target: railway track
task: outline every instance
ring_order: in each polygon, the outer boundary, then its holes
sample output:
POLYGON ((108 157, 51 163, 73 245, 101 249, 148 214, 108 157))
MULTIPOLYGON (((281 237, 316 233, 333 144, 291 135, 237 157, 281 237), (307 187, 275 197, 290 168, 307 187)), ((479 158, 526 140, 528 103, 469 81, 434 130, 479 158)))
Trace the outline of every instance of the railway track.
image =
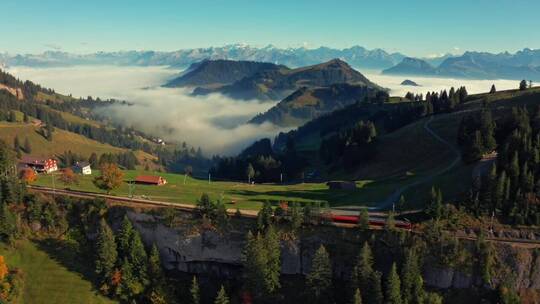
MULTIPOLYGON (((91 192, 63 189, 56 189, 45 187, 29 185, 28 188, 34 191, 52 195, 63 195, 73 197, 93 199, 96 198, 102 198, 113 202, 117 202, 127 206, 140 205, 155 207, 170 207, 188 212, 192 212, 196 209, 196 205, 187 204, 166 202, 140 198, 133 198, 110 195, 91 192)), ((540 240, 519 239, 492 237, 486 237, 485 240, 495 242, 524 245, 525 246, 540 247, 540 240)), ((254 210, 239 209, 241 216, 247 218, 256 218, 258 212, 254 210)), ((346 228, 356 228, 358 225, 348 222, 339 223, 333 222, 335 226, 346 228)), ((455 236, 459 239, 474 241, 478 238, 470 236, 455 236)), ((383 228, 379 223, 372 225, 370 223, 370 229, 379 230, 383 228)), ((237 209, 227 209, 228 215, 237 215, 237 209)), ((332 216, 342 217, 338 210, 332 209, 332 216)), ((374 217, 380 219, 380 213, 376 212, 374 217)), ((409 229, 402 229, 416 233, 422 233, 409 229)), ((349 218, 350 214, 348 211, 345 216, 349 218)), ((370 212, 370 217, 372 216, 370 212)))

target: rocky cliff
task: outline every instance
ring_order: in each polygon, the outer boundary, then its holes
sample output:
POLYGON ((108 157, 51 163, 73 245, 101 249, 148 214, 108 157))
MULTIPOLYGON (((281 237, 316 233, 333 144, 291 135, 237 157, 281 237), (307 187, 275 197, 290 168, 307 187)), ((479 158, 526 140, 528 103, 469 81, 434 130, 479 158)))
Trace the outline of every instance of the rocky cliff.
MULTIPOLYGON (((129 211, 128 216, 147 244, 155 243, 160 250, 162 261, 167 269, 191 273, 206 274, 227 278, 237 277, 242 272, 242 250, 244 246, 246 231, 236 230, 223 234, 210 230, 203 230, 196 228, 191 224, 180 225, 174 228, 167 227, 161 223, 159 218, 153 215, 129 211)), ((332 255, 334 277, 346 280, 350 277, 350 270, 361 245, 365 239, 357 231, 332 227, 320 227, 302 234, 294 240, 282 241, 282 274, 287 275, 307 274, 310 270, 311 259, 316 249, 323 243, 332 255)), ((540 289, 540 251, 533 245, 519 245, 508 243, 492 243, 496 256, 495 270, 493 276, 494 286, 510 277, 518 289, 540 289)), ((457 288, 467 288, 483 285, 481 278, 473 271, 474 267, 443 266, 431 257, 425 257, 424 274, 426 285, 440 289, 457 288)), ((383 269, 389 268, 388 261, 399 257, 393 257, 393 252, 383 240, 379 249, 374 249, 378 268, 383 269)), ((472 248, 475 243, 469 242, 463 246, 472 248)))

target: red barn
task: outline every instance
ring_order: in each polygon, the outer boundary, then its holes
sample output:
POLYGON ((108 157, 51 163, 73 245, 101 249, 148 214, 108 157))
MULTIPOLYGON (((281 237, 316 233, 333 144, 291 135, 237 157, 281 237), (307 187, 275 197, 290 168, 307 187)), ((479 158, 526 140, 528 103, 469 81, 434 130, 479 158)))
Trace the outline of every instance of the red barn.
POLYGON ((140 184, 152 185, 156 185, 158 186, 163 185, 167 183, 166 179, 160 176, 137 176, 135 179, 135 183, 140 184))
POLYGON ((31 168, 37 172, 42 173, 50 173, 58 170, 57 162, 55 159, 49 158, 39 158, 28 156, 23 156, 20 162, 20 164, 28 168, 31 168))

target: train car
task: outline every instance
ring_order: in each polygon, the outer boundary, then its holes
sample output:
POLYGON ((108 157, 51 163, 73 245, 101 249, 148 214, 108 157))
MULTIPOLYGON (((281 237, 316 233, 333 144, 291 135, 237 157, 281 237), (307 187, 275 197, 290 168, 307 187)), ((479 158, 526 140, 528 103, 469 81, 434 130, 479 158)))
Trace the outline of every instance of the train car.
MULTIPOLYGON (((359 220, 359 216, 349 215, 332 215, 331 218, 332 222, 339 223, 354 224, 358 224, 359 220)), ((377 217, 369 217, 369 225, 371 226, 384 227, 387 221, 383 218, 377 217)), ((395 226, 402 229, 411 230, 412 228, 412 224, 405 220, 395 220, 395 226)))

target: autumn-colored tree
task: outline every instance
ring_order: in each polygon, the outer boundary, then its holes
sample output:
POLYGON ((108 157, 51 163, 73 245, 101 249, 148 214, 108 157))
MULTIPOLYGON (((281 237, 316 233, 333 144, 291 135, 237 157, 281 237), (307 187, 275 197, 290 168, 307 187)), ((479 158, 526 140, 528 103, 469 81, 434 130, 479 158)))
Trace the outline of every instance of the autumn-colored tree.
POLYGON ((4 257, 0 255, 0 282, 2 282, 6 277, 9 271, 8 272, 8 268, 5 262, 4 257))
POLYGON ((100 168, 100 176, 96 177, 93 181, 94 185, 98 188, 104 190, 108 193, 112 190, 120 186, 123 180, 124 175, 122 171, 118 167, 117 165, 109 163, 104 163, 100 168))
POLYGON ((63 183, 66 187, 73 184, 78 185, 79 181, 78 177, 73 171, 71 168, 67 168, 63 170, 62 173, 58 179, 59 181, 63 183))
POLYGON ((35 171, 29 168, 25 169, 20 172, 20 179, 25 182, 27 183, 31 183, 37 180, 37 176, 35 172, 35 171))

